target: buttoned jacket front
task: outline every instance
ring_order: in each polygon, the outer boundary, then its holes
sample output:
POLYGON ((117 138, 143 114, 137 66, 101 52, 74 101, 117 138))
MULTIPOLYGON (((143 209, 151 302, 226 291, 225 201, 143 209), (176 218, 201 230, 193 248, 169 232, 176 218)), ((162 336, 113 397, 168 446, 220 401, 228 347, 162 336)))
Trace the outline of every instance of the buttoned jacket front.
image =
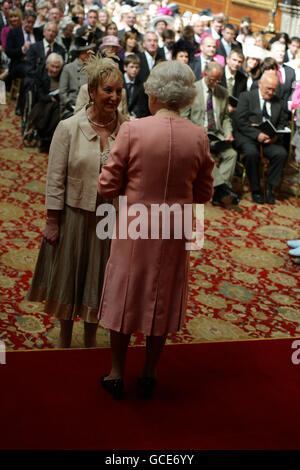
MULTIPOLYGON (((214 111, 216 119, 216 126, 218 130, 215 134, 217 135, 226 136, 232 133, 232 127, 231 120, 228 113, 228 91, 224 87, 217 85, 214 91, 214 111)), ((187 118, 193 122, 193 123, 203 127, 205 123, 206 106, 204 101, 203 80, 195 82, 197 93, 195 100, 189 107, 185 108, 180 112, 181 116, 187 118)))
MULTIPOLYGON (((77 114, 65 120, 60 121, 55 131, 50 148, 47 176, 46 193, 46 208, 54 210, 63 210, 65 204, 74 207, 94 212, 96 208, 97 192, 97 187, 101 164, 100 159, 100 138, 93 129, 89 123, 87 118, 86 107, 85 107, 77 114)), ((118 123, 115 131, 109 138, 109 147, 112 147, 117 132, 121 124, 126 119, 118 112, 118 123)))

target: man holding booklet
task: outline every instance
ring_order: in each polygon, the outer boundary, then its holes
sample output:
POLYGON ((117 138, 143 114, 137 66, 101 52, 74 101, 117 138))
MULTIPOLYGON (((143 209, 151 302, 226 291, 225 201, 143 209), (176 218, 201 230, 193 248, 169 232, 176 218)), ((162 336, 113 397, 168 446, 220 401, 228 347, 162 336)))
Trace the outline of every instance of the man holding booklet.
POLYGON ((250 184, 252 193, 252 198, 255 203, 265 203, 274 204, 275 200, 272 189, 279 185, 282 177, 283 170, 287 157, 287 152, 284 146, 281 144, 278 132, 273 131, 285 129, 285 120, 284 105, 280 98, 275 95, 278 85, 278 80, 277 76, 269 72, 265 72, 259 82, 259 88, 241 94, 234 118, 235 122, 235 136, 236 146, 241 155, 242 161, 245 167, 250 184), (265 195, 261 189, 259 168, 260 164, 260 145, 263 144, 263 153, 265 157, 269 159, 266 183, 265 195), (270 121, 269 125, 266 121, 270 121))

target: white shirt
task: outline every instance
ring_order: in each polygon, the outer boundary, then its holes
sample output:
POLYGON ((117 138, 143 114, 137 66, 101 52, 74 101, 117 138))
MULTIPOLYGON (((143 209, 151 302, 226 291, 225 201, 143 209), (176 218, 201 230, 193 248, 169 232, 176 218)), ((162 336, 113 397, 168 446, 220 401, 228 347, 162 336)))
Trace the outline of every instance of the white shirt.
POLYGON ((212 26, 211 28, 211 34, 213 38, 214 39, 218 40, 220 39, 220 35, 212 26))
POLYGON ((126 84, 131 84, 129 83, 134 84, 135 84, 135 80, 132 81, 128 76, 126 72, 124 74, 124 79, 126 84))
POLYGON ((48 52, 48 48, 50 47, 51 49, 51 53, 53 50, 53 42, 52 45, 47 42, 49 41, 46 41, 45 37, 43 40, 43 43, 45 55, 46 56, 48 52))
POLYGON ((155 58, 151 56, 152 55, 147 52, 148 51, 143 51, 145 52, 145 56, 148 64, 149 70, 151 71, 155 64, 155 58))

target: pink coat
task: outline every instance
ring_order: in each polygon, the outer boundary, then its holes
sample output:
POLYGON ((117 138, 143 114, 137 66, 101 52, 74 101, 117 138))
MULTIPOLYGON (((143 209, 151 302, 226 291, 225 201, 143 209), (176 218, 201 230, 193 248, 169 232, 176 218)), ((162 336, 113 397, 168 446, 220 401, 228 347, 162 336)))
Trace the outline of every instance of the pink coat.
MULTIPOLYGON (((208 140, 204 129, 180 117, 153 116, 122 124, 114 146, 109 156, 107 163, 102 169, 99 179, 98 191, 103 196, 110 199, 122 194, 126 195, 128 207, 135 203, 142 203, 148 207, 152 204, 173 204, 204 203, 210 200, 212 193, 212 171, 214 163, 210 157, 208 140)), ((185 248, 185 239, 117 239, 112 239, 111 254, 107 265, 102 296, 99 311, 99 319, 104 326, 115 331, 127 334, 139 331, 147 335, 161 335, 179 330, 183 323, 186 309, 189 253, 185 248)), ((118 226, 120 214, 118 212, 117 221, 118 226)))

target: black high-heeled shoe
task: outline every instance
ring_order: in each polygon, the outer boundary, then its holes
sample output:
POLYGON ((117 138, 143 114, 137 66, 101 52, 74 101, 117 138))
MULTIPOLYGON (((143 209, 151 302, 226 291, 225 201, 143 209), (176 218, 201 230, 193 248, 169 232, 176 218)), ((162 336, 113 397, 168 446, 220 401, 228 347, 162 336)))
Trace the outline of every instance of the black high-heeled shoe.
POLYGON ((105 380, 105 378, 109 375, 107 374, 106 374, 101 377, 100 382, 103 388, 111 394, 114 400, 121 400, 123 397, 123 387, 124 383, 122 379, 115 379, 105 380))
POLYGON ((155 388, 157 383, 155 378, 151 377, 138 377, 137 382, 140 388, 141 393, 141 397, 145 399, 151 399, 153 396, 155 388))

